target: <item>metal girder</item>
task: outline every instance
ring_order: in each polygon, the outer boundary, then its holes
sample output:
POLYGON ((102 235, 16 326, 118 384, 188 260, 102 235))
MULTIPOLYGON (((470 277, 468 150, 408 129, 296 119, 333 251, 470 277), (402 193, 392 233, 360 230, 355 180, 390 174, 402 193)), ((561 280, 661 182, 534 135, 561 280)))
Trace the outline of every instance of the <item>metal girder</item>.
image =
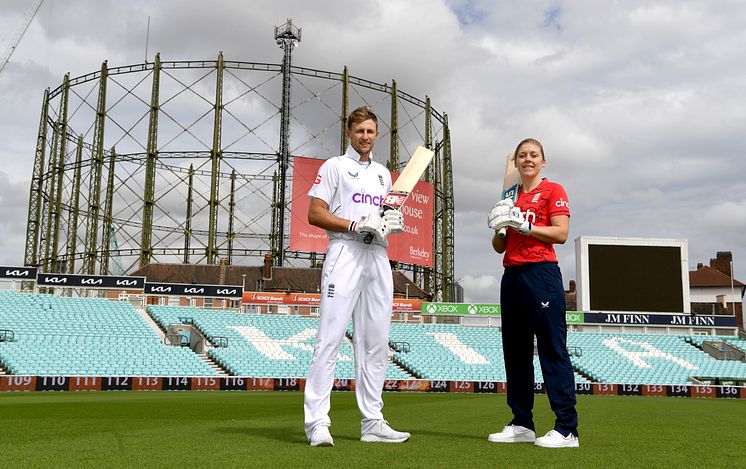
POLYGON ((80 192, 82 165, 83 143, 83 136, 79 134, 76 150, 76 155, 75 164, 72 187, 72 199, 70 215, 68 223, 67 248, 67 273, 75 273, 75 260, 77 253, 77 237, 79 210, 80 192))
POLYGON ((44 92, 33 167, 30 187, 26 237, 24 257, 24 265, 29 266, 38 266, 38 250, 40 238, 42 198, 46 145, 49 98, 50 92, 48 87, 44 92))
POLYGON ((454 234, 454 222, 453 218, 454 210, 454 201, 452 171, 452 161, 450 131, 448 124, 448 117, 444 113, 443 166, 443 201, 444 205, 443 210, 443 250, 441 271, 442 279, 442 289, 443 301, 453 301, 455 298, 455 284, 454 267, 455 263, 454 250, 455 243, 454 234))
POLYGON ((105 200, 102 248, 100 263, 100 271, 102 275, 108 275, 112 273, 109 265, 111 256, 110 254, 111 236, 113 224, 113 204, 114 186, 116 159, 116 152, 113 147, 110 152, 105 200))
POLYGON ((400 170, 399 145, 398 111, 398 97, 396 81, 392 79, 391 93, 390 91, 391 107, 390 117, 391 121, 390 126, 390 150, 388 168, 390 171, 397 172, 400 170))
POLYGON ((228 255, 227 259, 228 265, 232 265, 234 239, 236 235, 234 231, 235 207, 236 173, 235 168, 231 174, 230 198, 229 203, 229 225, 227 234, 228 246, 228 255))
POLYGON ((224 65, 222 52, 220 52, 216 66, 216 87, 214 111, 213 143, 211 154, 211 180, 209 206, 209 228, 208 241, 206 251, 207 264, 215 264, 218 262, 216 245, 219 197, 219 183, 218 179, 219 175, 222 156, 221 139, 222 113, 223 77, 224 65))
POLYGON ((106 94, 108 74, 107 63, 105 60, 101 67, 94 133, 92 161, 89 183, 89 200, 87 218, 87 225, 85 249, 85 264, 84 271, 88 274, 95 274, 98 249, 98 228, 101 188, 101 178, 104 159, 104 137, 106 114, 106 94))
POLYGON ((192 233, 192 218, 193 196, 193 188, 194 170, 193 165, 190 165, 188 180, 188 190, 186 204, 185 224, 184 233, 184 251, 183 264, 190 264, 189 251, 190 253, 190 245, 192 233))
POLYGON ((139 265, 144 266, 150 262, 152 254, 152 226, 155 201, 155 189, 156 163, 158 159, 158 125, 161 63, 160 64, 160 54, 156 54, 152 74, 151 100, 150 105, 145 180, 143 198, 143 207, 142 212, 143 228, 141 234, 140 254, 139 265))
POLYGON ((341 133, 340 140, 340 155, 344 155, 348 146, 347 127, 347 119, 349 112, 349 76, 348 69, 345 65, 342 76, 342 108, 340 116, 340 129, 341 133))

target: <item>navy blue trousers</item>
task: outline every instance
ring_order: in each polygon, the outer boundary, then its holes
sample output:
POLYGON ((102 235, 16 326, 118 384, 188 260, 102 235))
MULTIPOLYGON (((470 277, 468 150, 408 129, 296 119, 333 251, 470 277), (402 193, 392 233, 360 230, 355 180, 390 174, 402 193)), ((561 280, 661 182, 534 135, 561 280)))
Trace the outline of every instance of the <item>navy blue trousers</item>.
POLYGON ((544 262, 506 268, 502 278, 501 291, 502 336, 504 357, 507 376, 507 402, 513 413, 514 417, 511 423, 535 430, 533 419, 534 391, 534 372, 533 361, 535 336, 546 392, 552 409, 556 416, 554 429, 565 436, 571 433, 577 436, 577 418, 574 376, 567 348, 566 311, 561 273, 557 263, 544 262))

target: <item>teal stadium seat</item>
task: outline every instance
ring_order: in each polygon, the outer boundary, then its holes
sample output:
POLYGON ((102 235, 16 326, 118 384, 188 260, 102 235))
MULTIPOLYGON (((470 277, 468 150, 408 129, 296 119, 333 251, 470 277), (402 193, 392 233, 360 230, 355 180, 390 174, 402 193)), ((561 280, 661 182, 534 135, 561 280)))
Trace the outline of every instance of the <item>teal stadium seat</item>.
POLYGON ((0 329, 12 329, 15 334, 14 342, 0 342, 0 361, 11 374, 51 376, 216 376, 215 371, 189 349, 166 346, 142 316, 128 303, 95 298, 75 298, 41 294, 21 293, 13 291, 0 291, 0 329), (164 366, 171 362, 174 366, 164 366))
MULTIPOLYGON (((176 324, 188 318, 203 334, 214 342, 220 337, 227 338, 228 347, 211 348, 207 354, 232 375, 251 377, 277 377, 298 378, 305 377, 311 362, 316 333, 319 324, 318 319, 296 316, 261 314, 249 314, 223 310, 209 310, 192 307, 162 306, 148 306, 148 312, 157 323, 165 328, 170 324, 176 324)), ((343 340, 337 359, 335 377, 342 379, 355 379, 354 356, 350 340, 343 340)), ((387 368, 386 379, 407 379, 412 377, 391 362, 387 368)))

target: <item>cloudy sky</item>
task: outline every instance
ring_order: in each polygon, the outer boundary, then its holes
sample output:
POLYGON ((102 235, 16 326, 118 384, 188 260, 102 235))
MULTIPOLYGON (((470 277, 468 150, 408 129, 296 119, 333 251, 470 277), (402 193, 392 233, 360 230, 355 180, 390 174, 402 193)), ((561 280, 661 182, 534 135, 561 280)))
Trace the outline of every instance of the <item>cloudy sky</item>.
MULTIPOLYGON (((580 235, 688 239, 690 269, 724 251, 733 251, 736 278, 746 284, 746 159, 743 137, 746 127, 746 3, 738 0, 513 1, 479 0, 213 0, 209 2, 188 0, 46 0, 0 76, 0 244, 0 264, 22 264, 29 185, 43 89, 58 86, 65 72, 74 77, 98 70, 104 59, 113 67, 143 62, 147 23, 150 16, 149 56, 158 50, 163 60, 214 59, 219 51, 232 60, 279 63, 282 57, 272 38, 272 28, 290 18, 303 29, 303 42, 294 54, 294 64, 324 70, 340 70, 346 64, 354 75, 381 83, 396 79, 400 89, 416 96, 430 96, 437 110, 448 113, 452 135, 456 213, 456 274, 465 288, 467 302, 495 302, 502 269, 500 256, 491 251, 486 217, 501 183, 505 154, 527 135, 543 141, 548 163, 543 175, 566 186, 572 204, 571 241, 557 249, 566 284, 575 277, 574 239, 580 235)), ((3 0, 0 4, 0 46, 5 50, 33 0, 3 0)))

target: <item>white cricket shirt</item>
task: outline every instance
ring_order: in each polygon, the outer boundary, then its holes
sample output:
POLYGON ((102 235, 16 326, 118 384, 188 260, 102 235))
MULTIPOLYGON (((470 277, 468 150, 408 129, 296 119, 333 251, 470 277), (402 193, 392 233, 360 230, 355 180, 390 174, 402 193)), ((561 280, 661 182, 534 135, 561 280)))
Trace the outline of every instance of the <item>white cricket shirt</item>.
MULTIPOLYGON (((384 198, 389 191, 392 183, 390 173, 386 167, 372 160, 372 152, 369 166, 359 164, 360 155, 352 146, 348 146, 346 154, 328 159, 321 166, 315 181, 308 195, 322 200, 328 204, 329 210, 332 214, 345 219, 356 221, 363 217, 379 211, 384 198)), ((329 239, 349 239, 362 240, 365 235, 349 232, 337 232, 327 231, 329 239)))

